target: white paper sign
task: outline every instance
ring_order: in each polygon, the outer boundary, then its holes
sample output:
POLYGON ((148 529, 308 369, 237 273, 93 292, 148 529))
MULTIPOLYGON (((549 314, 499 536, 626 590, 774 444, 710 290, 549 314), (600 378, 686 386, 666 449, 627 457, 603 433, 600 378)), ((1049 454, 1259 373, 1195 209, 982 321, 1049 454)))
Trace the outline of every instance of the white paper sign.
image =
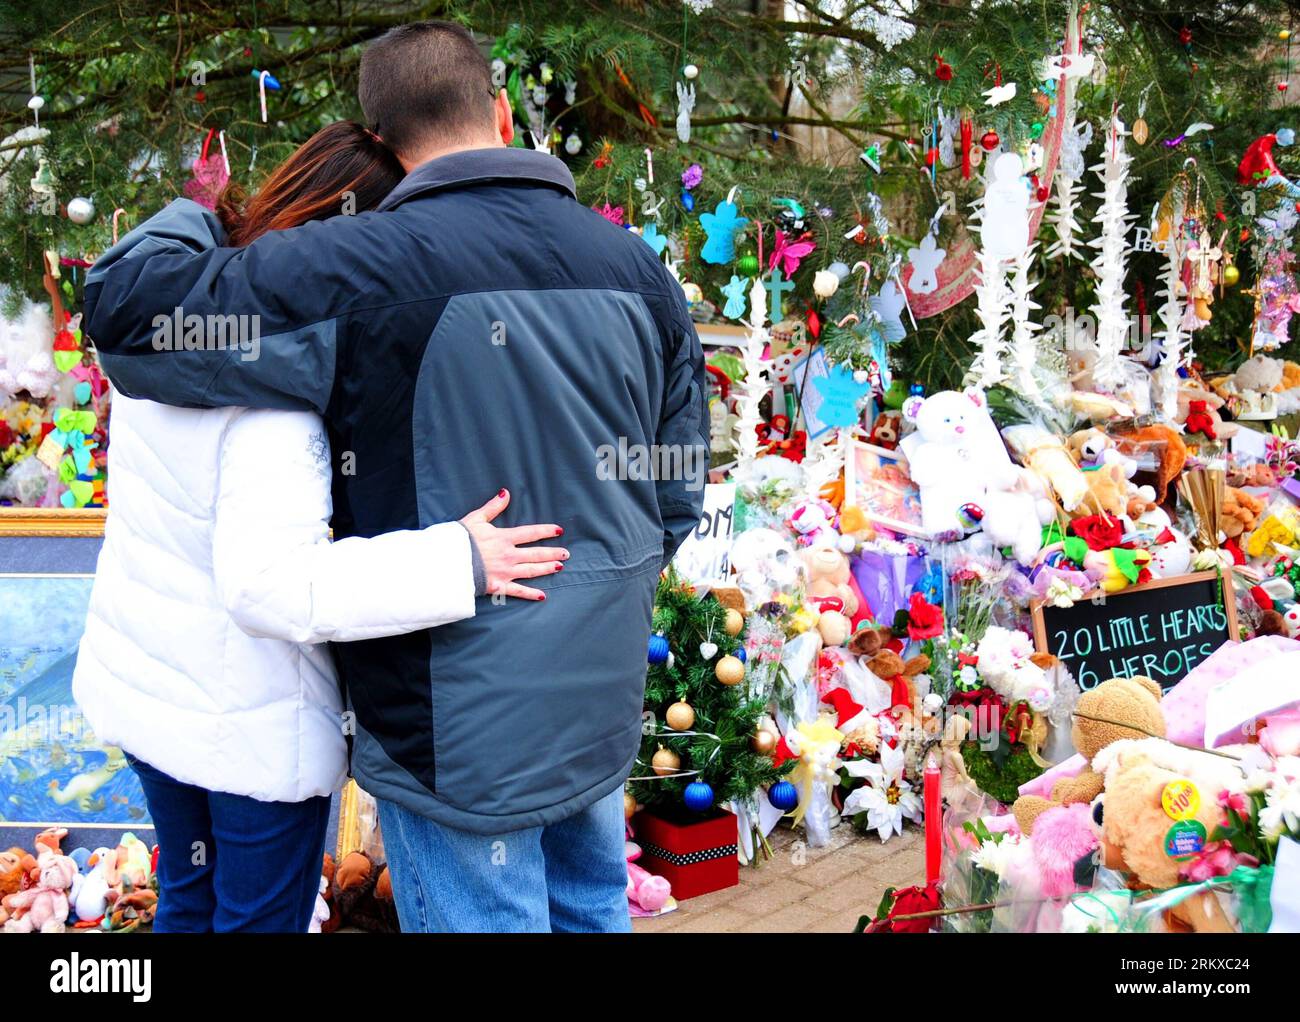
POLYGON ((732 483, 706 484, 704 502, 700 521, 693 533, 686 538, 673 558, 673 562, 679 573, 693 583, 727 584, 730 571, 730 553, 732 537, 736 485, 732 483))

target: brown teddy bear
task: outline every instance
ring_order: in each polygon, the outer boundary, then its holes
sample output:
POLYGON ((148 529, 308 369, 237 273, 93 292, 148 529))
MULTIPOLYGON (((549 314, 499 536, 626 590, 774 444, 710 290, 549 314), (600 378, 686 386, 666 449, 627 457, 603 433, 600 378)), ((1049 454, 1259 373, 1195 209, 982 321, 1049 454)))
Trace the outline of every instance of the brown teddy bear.
MULTIPOLYGON (((1163 806, 1162 796, 1169 782, 1191 781, 1200 796, 1188 811, 1209 836, 1224 817, 1217 795, 1223 791, 1242 791, 1244 776, 1236 761, 1177 746, 1158 738, 1116 741, 1094 757, 1094 766, 1104 776, 1104 791, 1100 805, 1101 841, 1101 863, 1108 868, 1129 874, 1132 887, 1163 890, 1179 885, 1181 860, 1166 853, 1166 839, 1175 823, 1163 806)), ((1206 892, 1188 899, 1167 912, 1170 929, 1218 932, 1236 931, 1213 894, 1206 892)))
POLYGON ((1116 741, 1154 736, 1164 738, 1165 722, 1160 704, 1161 687, 1148 677, 1111 679, 1082 694, 1076 703, 1071 735, 1076 749, 1089 763, 1077 776, 1059 779, 1053 786, 1050 799, 1032 795, 1020 796, 1011 807, 1023 834, 1031 834, 1034 820, 1044 811, 1058 805, 1092 801, 1103 789, 1103 777, 1092 765, 1097 754, 1116 741))
POLYGON ((901 428, 901 412, 887 410, 881 412, 876 418, 869 436, 869 443, 890 450, 896 449, 899 443, 901 428))
POLYGON ((1153 474, 1140 471, 1134 481, 1151 483, 1155 491, 1156 504, 1164 504, 1168 496, 1168 490, 1183 470, 1187 459, 1187 447, 1182 435, 1168 425, 1154 424, 1115 435, 1120 452, 1141 462, 1143 455, 1154 455, 1159 463, 1153 474))
POLYGON ((1104 464, 1083 473, 1088 485, 1088 493, 1078 507, 1071 513, 1074 518, 1095 515, 1105 515, 1116 517, 1125 514, 1129 504, 1126 481, 1121 468, 1114 464, 1104 464))
POLYGON ((0 854, 0 897, 18 892, 22 887, 24 879, 36 865, 36 859, 23 849, 15 846, 0 854))
POLYGON ((864 666, 891 687, 892 695, 891 708, 904 707, 909 714, 917 704, 917 694, 914 681, 915 676, 928 670, 932 660, 924 654, 919 654, 904 661, 899 654, 890 649, 882 649, 864 662, 864 666))
POLYGON ((1219 528, 1228 539, 1238 539, 1245 533, 1253 531, 1266 505, 1264 501, 1251 495, 1247 491, 1229 486, 1225 491, 1219 528))
POLYGON ((393 933, 400 931, 388 868, 384 863, 375 863, 363 852, 355 851, 347 854, 337 865, 332 886, 333 901, 337 908, 341 924, 372 932, 393 933))
POLYGON ((893 707, 904 706, 910 710, 915 706, 916 698, 914 677, 927 671, 931 664, 930 658, 921 653, 904 661, 898 650, 902 648, 902 641, 895 638, 889 627, 861 627, 852 635, 847 645, 848 651, 858 658, 860 664, 892 687, 894 694, 893 707))
POLYGON ((811 602, 829 598, 838 598, 842 603, 842 613, 851 618, 858 610, 858 601, 850 583, 851 571, 849 558, 835 546, 819 545, 803 549, 800 554, 806 570, 807 580, 806 592, 811 602))
POLYGON ((893 640, 892 630, 886 627, 861 627, 853 634, 848 643, 848 651, 856 657, 872 657, 893 640))

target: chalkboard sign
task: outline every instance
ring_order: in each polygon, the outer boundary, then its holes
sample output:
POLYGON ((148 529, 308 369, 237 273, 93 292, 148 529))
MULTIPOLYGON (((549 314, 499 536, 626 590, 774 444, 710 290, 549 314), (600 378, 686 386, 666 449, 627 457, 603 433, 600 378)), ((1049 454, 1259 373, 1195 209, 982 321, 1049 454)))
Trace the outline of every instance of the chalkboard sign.
POLYGON ((1230 577, 1209 571, 1155 581, 1109 594, 1098 593, 1063 609, 1037 602, 1032 607, 1036 648, 1057 655, 1084 691, 1114 677, 1148 676, 1167 690, 1224 644, 1239 637, 1230 577))

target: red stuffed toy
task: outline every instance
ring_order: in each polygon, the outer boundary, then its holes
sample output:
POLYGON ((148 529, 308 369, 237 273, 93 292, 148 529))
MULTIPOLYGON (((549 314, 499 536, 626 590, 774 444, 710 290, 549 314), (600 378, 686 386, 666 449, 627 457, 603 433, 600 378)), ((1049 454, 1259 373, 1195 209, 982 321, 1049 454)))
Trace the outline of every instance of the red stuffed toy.
POLYGON ((1216 440, 1217 436, 1213 419, 1208 410, 1207 401, 1194 399, 1188 402, 1188 411, 1184 425, 1185 433, 1203 433, 1209 440, 1216 440))

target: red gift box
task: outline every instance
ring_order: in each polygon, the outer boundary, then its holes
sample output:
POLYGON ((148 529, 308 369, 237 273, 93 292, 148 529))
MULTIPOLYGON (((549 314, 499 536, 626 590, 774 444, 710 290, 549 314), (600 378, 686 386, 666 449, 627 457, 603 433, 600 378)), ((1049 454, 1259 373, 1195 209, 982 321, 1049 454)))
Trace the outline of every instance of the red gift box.
POLYGON ((683 811, 681 815, 645 810, 633 817, 635 839, 644 852, 637 863, 650 872, 662 876, 670 882, 673 896, 680 901, 736 885, 739 877, 737 819, 734 814, 720 810, 703 817, 683 811))

